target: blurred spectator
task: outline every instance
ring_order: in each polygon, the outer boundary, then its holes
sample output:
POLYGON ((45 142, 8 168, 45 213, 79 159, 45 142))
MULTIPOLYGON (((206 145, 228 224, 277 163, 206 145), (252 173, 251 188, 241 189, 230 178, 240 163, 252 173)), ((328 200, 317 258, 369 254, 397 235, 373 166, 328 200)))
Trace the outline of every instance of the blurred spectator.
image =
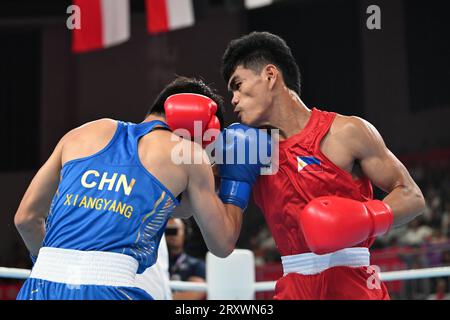
POLYGON ((444 206, 444 210, 442 214, 441 229, 442 234, 446 237, 450 237, 450 199, 446 199, 445 205, 444 206))
POLYGON ((436 286, 436 292, 428 296, 427 300, 450 300, 450 293, 448 293, 447 288, 447 282, 445 279, 441 278, 439 279, 438 280, 436 286))
POLYGON ((442 261, 441 265, 444 266, 450 266, 450 250, 447 250, 443 252, 442 257, 442 261))
POLYGON ((431 239, 432 234, 434 229, 424 224, 423 220, 420 216, 410 222, 408 225, 408 228, 405 234, 399 239, 401 244, 405 245, 414 246, 419 246, 423 244, 427 240, 431 239))
MULTIPOLYGON (((184 223, 181 219, 174 218, 170 218, 165 232, 169 253, 169 271, 171 280, 182 281, 197 282, 204 283, 206 278, 205 263, 201 260, 188 255, 184 251, 186 227, 184 223)), ((200 300, 205 299, 206 296, 204 292, 185 291, 182 292, 176 290, 173 294, 173 300, 200 300)))
POLYGON ((281 259, 274 240, 266 224, 262 225, 260 230, 255 236, 251 238, 250 243, 251 241, 251 249, 255 255, 255 264, 258 266, 268 263, 273 262, 279 262, 281 259))
MULTIPOLYGON (((405 282, 405 291, 404 295, 406 299, 411 300, 421 300, 425 299, 429 296, 431 288, 430 278, 421 279, 409 280, 405 282)), ((427 262, 425 257, 421 254, 421 250, 417 248, 412 255, 407 256, 407 269, 421 269, 427 267, 427 262)))
POLYGON ((430 239, 430 244, 433 245, 437 245, 447 243, 448 241, 447 237, 443 234, 442 233, 440 228, 437 228, 432 230, 432 235, 430 239))

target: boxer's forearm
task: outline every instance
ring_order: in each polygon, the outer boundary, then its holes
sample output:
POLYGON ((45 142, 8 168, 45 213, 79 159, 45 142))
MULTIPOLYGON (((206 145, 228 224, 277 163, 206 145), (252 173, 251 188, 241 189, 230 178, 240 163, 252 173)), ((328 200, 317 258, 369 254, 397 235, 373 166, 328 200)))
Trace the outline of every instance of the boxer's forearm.
POLYGON ((232 245, 232 250, 230 251, 233 251, 235 247, 240 234, 242 224, 243 216, 243 210, 240 208, 234 205, 230 204, 224 204, 226 209, 227 215, 228 224, 227 225, 229 241, 232 245))
POLYGON ((398 186, 391 191, 382 201, 386 203, 391 207, 394 215, 394 220, 393 227, 397 227, 407 223, 412 220, 419 215, 422 214, 425 209, 425 201, 421 191, 417 186, 398 186))
POLYGON ((217 225, 217 233, 215 233, 215 238, 219 235, 222 239, 218 238, 219 241, 218 244, 221 248, 221 252, 218 256, 225 257, 232 253, 235 247, 240 234, 241 227, 242 223, 242 215, 243 217, 242 209, 234 205, 230 204, 224 204, 226 212, 226 214, 224 217, 223 223, 217 225))
POLYGON ((234 206, 223 203, 216 193, 215 188, 214 178, 212 174, 210 165, 205 163, 200 165, 188 166, 189 176, 187 191, 195 220, 200 229, 208 249, 215 255, 221 257, 226 257, 232 252, 238 239, 242 220, 242 209, 234 206))
POLYGON ((219 257, 226 258, 234 249, 240 232, 242 221, 242 209, 233 205, 226 204, 224 205, 217 197, 217 209, 210 207, 210 213, 204 216, 200 215, 194 215, 196 221, 199 226, 206 244, 210 252, 219 257), (212 213, 214 212, 219 212, 216 214, 212 213))
POLYGON ((32 255, 37 256, 42 244, 45 234, 45 219, 41 217, 36 217, 33 215, 27 215, 17 213, 15 219, 15 225, 25 244, 27 248, 32 255))

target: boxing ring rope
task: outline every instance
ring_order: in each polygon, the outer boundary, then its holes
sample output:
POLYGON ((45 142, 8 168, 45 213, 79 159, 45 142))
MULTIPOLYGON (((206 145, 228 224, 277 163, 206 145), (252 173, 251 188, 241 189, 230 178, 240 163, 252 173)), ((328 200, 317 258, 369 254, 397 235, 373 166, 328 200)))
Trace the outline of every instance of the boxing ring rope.
POLYGON ((15 268, 10 268, 0 267, 0 278, 22 279, 27 279, 29 276, 32 270, 15 268))
MULTIPOLYGON (((450 276, 450 267, 438 267, 434 268, 430 268, 407 270, 384 272, 380 272, 380 279, 386 282, 390 281, 405 280, 411 280, 427 278, 443 277, 450 276)), ((172 290, 187 291, 196 291, 203 292, 207 290, 207 283, 190 283, 182 281, 171 281, 170 284, 172 290)), ((276 281, 263 281, 259 282, 254 282, 254 291, 257 292, 273 291, 275 288, 276 281)), ((1 270, 0 273, 1 276, 1 270)))
MULTIPOLYGON (((437 267, 435 268, 431 268, 408 270, 384 272, 380 272, 380 279, 384 282, 402 280, 410 280, 427 278, 442 277, 450 276, 450 267, 437 267)), ((183 291, 192 291, 205 292, 207 289, 207 283, 198 283, 182 281, 170 281, 170 286, 172 290, 183 291)), ((10 268, 0 267, 0 278, 23 279, 27 279, 31 270, 26 269, 10 268)), ((275 287, 276 281, 264 281, 262 282, 255 282, 254 285, 255 292, 273 291, 275 287)))
MULTIPOLYGON (((395 271, 384 272, 380 272, 380 279, 385 282, 403 280, 411 280, 427 278, 443 277, 450 276, 450 267, 437 267, 431 268, 418 269, 395 271)), ((207 285, 204 283, 189 283, 182 281, 171 281, 170 285, 172 290, 189 291, 206 291, 207 285)), ((275 288, 276 281, 262 281, 260 282, 254 282, 254 288, 255 292, 273 291, 275 288)))

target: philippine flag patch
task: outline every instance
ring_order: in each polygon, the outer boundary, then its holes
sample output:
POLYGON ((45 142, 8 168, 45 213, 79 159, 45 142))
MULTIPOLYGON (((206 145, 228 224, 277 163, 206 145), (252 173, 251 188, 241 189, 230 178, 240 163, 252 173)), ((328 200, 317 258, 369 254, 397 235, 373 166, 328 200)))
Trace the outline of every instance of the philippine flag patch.
POLYGON ((298 172, 322 172, 323 170, 322 166, 321 165, 321 161, 317 158, 313 156, 297 156, 298 170, 298 172))

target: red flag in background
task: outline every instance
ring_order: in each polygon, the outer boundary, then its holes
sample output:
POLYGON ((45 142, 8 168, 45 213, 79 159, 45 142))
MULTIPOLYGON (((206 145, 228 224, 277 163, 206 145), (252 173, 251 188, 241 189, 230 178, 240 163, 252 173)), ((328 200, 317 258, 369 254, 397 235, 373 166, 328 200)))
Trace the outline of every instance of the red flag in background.
POLYGON ((194 25, 195 20, 192 0, 146 0, 147 24, 148 32, 152 34, 169 31, 194 25))
POLYGON ((73 0, 73 4, 80 8, 80 29, 73 29, 72 50, 77 53, 108 47, 119 44, 128 40, 130 36, 130 17, 129 0, 73 0))

